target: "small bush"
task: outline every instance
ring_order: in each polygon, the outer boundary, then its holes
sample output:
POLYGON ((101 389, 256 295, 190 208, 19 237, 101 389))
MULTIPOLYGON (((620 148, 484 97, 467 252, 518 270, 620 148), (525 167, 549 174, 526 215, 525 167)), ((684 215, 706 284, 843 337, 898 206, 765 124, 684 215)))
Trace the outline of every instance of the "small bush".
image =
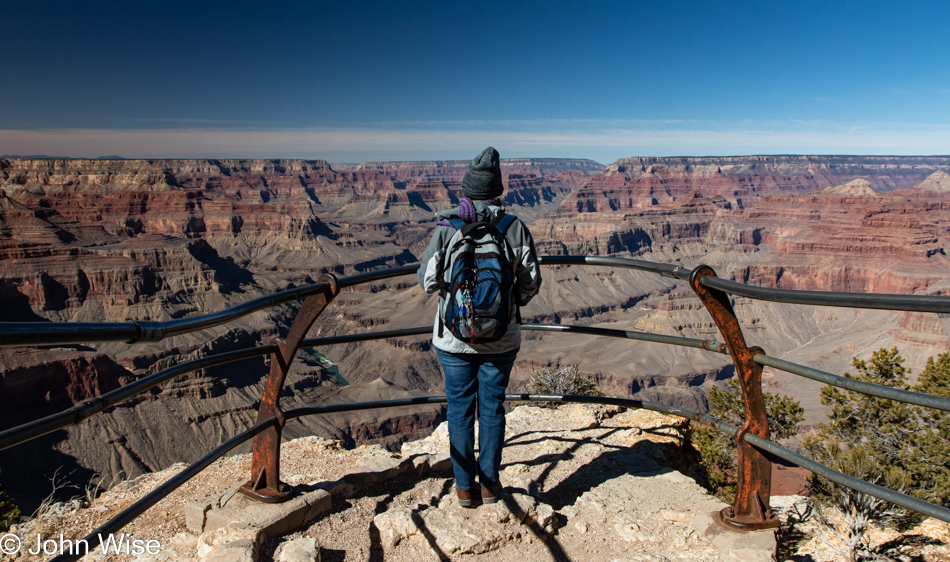
MULTIPOLYGON (((522 391, 532 394, 555 395, 576 395, 605 396, 599 389, 596 382, 592 377, 580 373, 576 364, 558 369, 545 367, 535 372, 522 391)), ((556 408, 560 403, 555 402, 540 402, 536 404, 542 407, 556 408)))
MULTIPOLYGON (((848 475, 884 486, 945 507, 950 506, 950 415, 940 410, 923 408, 829 386, 821 388, 821 404, 830 407, 828 422, 820 424, 817 432, 803 439, 802 447, 812 459, 848 475)), ((877 560, 884 554, 870 548, 867 532, 869 522, 904 530, 920 522, 923 515, 860 493, 814 475, 809 478, 812 494, 818 502, 817 514, 824 510, 841 512, 839 525, 828 527, 846 546, 843 554, 851 560, 877 560)), ((929 359, 915 386, 908 384, 910 374, 897 348, 880 348, 867 360, 853 358, 856 374, 844 373, 845 377, 884 386, 942 396, 950 396, 950 352, 929 359)))
MULTIPOLYGON (((818 499, 815 511, 815 520, 821 524, 816 530, 817 538, 850 562, 894 560, 881 551, 881 547, 872 548, 869 532, 873 523, 888 526, 897 524, 906 517, 906 511, 880 499, 823 479, 814 479, 812 492, 818 499)), ((831 455, 828 467, 874 484, 880 484, 902 491, 902 484, 893 482, 887 473, 882 471, 877 459, 860 446, 844 449, 835 441, 829 447, 831 455)))
MULTIPOLYGON (((710 488, 717 497, 730 504, 734 502, 736 489, 737 451, 735 440, 716 430, 702 426, 692 427, 689 441, 699 452, 701 465, 706 471, 706 479, 710 488)), ((804 412, 798 401, 786 396, 769 393, 763 393, 771 440, 776 441, 794 436, 803 417, 804 412)), ((744 406, 739 381, 735 377, 729 380, 729 390, 724 390, 714 386, 710 390, 708 397, 710 408, 708 414, 733 425, 741 426, 744 422, 744 406)))
POLYGON ((0 530, 7 530, 10 526, 19 522, 21 513, 19 509, 8 495, 0 489, 0 530))

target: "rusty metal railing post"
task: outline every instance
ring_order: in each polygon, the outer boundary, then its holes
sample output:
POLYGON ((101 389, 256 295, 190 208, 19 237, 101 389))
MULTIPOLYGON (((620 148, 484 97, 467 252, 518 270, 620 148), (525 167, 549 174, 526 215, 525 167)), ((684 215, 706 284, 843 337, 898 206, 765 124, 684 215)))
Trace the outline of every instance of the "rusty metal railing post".
POLYGON ((769 439, 769 429, 761 383, 762 368, 752 360, 757 353, 764 353, 759 347, 748 348, 728 295, 721 291, 704 287, 700 281, 704 275, 716 276, 714 270, 707 265, 700 265, 693 270, 690 279, 690 284, 717 325, 727 345, 739 379, 745 410, 745 421, 736 434, 738 453, 737 484, 734 504, 722 510, 719 515, 720 521, 728 528, 736 530, 753 530, 779 527, 780 521, 772 515, 770 508, 771 480, 772 465, 769 458, 744 440, 744 435, 748 432, 765 439, 769 439))
POLYGON ((324 274, 317 281, 328 284, 328 289, 323 292, 312 295, 306 299, 294 319, 286 337, 274 339, 273 343, 278 346, 278 351, 272 354, 270 372, 259 408, 257 423, 273 417, 278 418, 278 424, 257 435, 254 440, 251 479, 239 489, 244 494, 265 503, 280 503, 290 498, 292 494, 290 487, 281 481, 279 471, 281 435, 285 422, 284 415, 278 404, 286 376, 303 339, 316 319, 339 291, 339 285, 336 278, 330 274, 324 274))

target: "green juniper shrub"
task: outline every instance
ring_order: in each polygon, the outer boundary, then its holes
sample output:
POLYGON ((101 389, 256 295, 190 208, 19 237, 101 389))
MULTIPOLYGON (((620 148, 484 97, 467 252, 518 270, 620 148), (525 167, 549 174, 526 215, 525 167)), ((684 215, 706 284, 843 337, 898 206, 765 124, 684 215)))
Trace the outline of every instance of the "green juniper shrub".
POLYGON ((21 513, 19 509, 8 495, 4 491, 0 490, 0 531, 7 530, 10 526, 19 522, 21 513))
MULTIPOLYGON (((911 432, 907 446, 902 452, 902 462, 909 472, 914 475, 914 483, 912 493, 915 497, 946 507, 950 507, 950 414, 942 410, 913 407, 917 417, 917 430, 911 432)), ((912 391, 950 398, 950 351, 938 356, 935 361, 933 357, 929 358, 915 386, 910 387, 912 391)))
MULTIPOLYGON (((822 404, 831 407, 827 423, 820 424, 818 432, 803 440, 802 446, 812 458, 829 466, 841 465, 840 472, 871 481, 945 507, 950 507, 950 419, 946 412, 919 407, 827 386, 821 389, 822 404), (853 474, 849 471, 863 466, 846 462, 848 456, 863 455, 873 468, 853 474)), ((858 372, 855 376, 845 372, 845 377, 880 385, 941 396, 950 397, 950 352, 929 359, 915 386, 908 385, 909 372, 903 365, 904 360, 895 347, 890 350, 883 348, 874 352, 868 362, 855 357, 852 363, 858 372)), ((817 476, 811 476, 810 481, 815 497, 825 505, 840 507, 847 498, 843 490, 817 476)), ((920 521, 923 516, 894 507, 901 517, 891 518, 899 527, 906 527, 920 521)))
MULTIPOLYGON (((812 458, 842 473, 896 490, 945 507, 950 506, 950 417, 944 412, 825 386, 821 391, 822 403, 831 408, 827 423, 820 424, 818 431, 803 440, 802 446, 812 458)), ((813 475, 809 480, 817 504, 815 513, 827 533, 835 535, 843 548, 838 551, 850 561, 890 559, 885 545, 871 548, 868 533, 871 523, 906 529, 921 521, 924 516, 813 475)), ((845 377, 890 387, 946 397, 950 397, 950 352, 929 358, 915 385, 908 384, 909 374, 897 349, 880 348, 866 361, 855 357, 852 363, 858 373, 845 373, 845 377)))

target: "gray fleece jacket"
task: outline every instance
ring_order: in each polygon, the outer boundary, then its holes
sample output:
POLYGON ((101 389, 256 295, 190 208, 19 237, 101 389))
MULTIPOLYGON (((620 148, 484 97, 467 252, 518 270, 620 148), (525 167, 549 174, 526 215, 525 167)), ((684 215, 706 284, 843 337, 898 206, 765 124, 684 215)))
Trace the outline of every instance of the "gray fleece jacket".
MULTIPOLYGON (((526 225, 520 219, 513 222, 506 232, 506 239, 515 256, 513 263, 516 288, 513 293, 517 306, 525 306, 538 292, 542 282, 534 241, 526 225)), ((470 345, 454 337, 448 329, 444 330, 441 338, 438 333, 439 320, 437 311, 433 329, 433 343, 437 348, 447 352, 460 354, 475 353, 503 353, 519 349, 521 342, 521 331, 517 315, 513 313, 508 329, 502 339, 492 343, 470 345)), ((439 265, 445 253, 448 242, 455 232, 452 226, 437 226, 423 257, 417 275, 418 282, 428 294, 439 290, 437 275, 439 265)), ((480 219, 491 220, 505 209, 500 206, 491 205, 482 201, 473 201, 476 211, 480 219)), ((437 212, 436 220, 459 217, 457 208, 437 212)), ((439 309, 441 312, 443 303, 440 297, 439 309)))

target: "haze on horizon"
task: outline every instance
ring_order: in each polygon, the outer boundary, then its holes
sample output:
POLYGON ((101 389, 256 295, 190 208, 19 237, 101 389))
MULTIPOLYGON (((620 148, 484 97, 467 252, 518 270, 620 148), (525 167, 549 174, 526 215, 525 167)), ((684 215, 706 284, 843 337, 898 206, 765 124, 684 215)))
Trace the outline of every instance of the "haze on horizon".
POLYGON ((585 157, 606 164, 625 156, 777 154, 950 154, 950 56, 944 28, 950 5, 932 0, 909 3, 863 2, 840 6, 810 0, 790 2, 698 2, 649 0, 634 2, 601 1, 582 7, 564 1, 508 3, 379 2, 258 4, 249 2, 167 3, 161 7, 115 2, 5 2, 0 51, 4 53, 6 86, 0 89, 0 154, 90 157, 113 154, 131 158, 303 158, 345 162, 376 160, 467 159, 490 143, 505 157, 585 157))

